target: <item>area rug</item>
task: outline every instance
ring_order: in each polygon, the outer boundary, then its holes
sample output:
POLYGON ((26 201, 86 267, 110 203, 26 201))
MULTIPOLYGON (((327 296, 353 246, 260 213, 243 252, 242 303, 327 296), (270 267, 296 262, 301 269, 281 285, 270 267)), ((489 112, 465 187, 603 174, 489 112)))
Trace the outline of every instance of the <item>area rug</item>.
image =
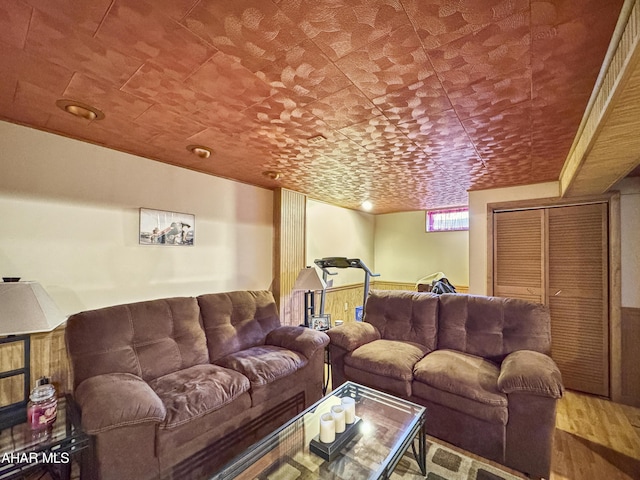
MULTIPOLYGON (((451 448, 428 440, 427 447, 427 473, 426 477, 422 475, 410 449, 401 459, 391 476, 391 480, 448 480, 521 480, 527 477, 514 475, 500 468, 470 457, 451 448)), ((256 475, 249 474, 240 478, 263 480, 308 480, 321 478, 351 478, 356 479, 367 478, 371 471, 367 470, 360 470, 358 464, 338 458, 329 464, 325 463, 316 455, 299 453, 291 457, 282 458, 260 473, 256 475)))
POLYGON ((423 476, 410 450, 404 455, 391 476, 391 480, 444 480, 521 480, 526 476, 517 476, 487 463, 479 461, 440 444, 429 441, 427 445, 427 477, 423 476))

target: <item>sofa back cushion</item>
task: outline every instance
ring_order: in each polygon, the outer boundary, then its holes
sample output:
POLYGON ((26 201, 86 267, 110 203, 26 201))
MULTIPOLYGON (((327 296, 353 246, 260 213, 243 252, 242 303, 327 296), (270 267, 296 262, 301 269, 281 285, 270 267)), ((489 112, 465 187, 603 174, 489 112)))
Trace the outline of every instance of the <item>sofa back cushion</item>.
POLYGON ((200 308, 207 341, 209 356, 212 363, 227 355, 256 346, 264 344, 266 336, 273 330, 280 326, 279 316, 273 295, 268 291, 238 291, 234 292, 220 293, 202 295, 197 298, 200 308))
POLYGON ((440 298, 438 343, 438 349, 451 349, 501 362, 509 353, 519 350, 531 350, 549 354, 551 346, 550 323, 549 309, 543 305, 519 299, 455 294, 442 294, 440 298))
POLYGON ((173 372, 209 361, 204 334, 196 298, 180 297, 134 303, 109 307, 75 314, 68 319, 66 330, 67 349, 71 360, 74 376, 74 385, 78 386, 83 380, 93 376, 109 373, 130 373, 148 381, 173 372))
POLYGON ((372 290, 366 301, 364 321, 373 325, 379 330, 382 339, 412 342, 422 345, 431 351, 436 348, 438 312, 438 296, 428 293, 394 290, 372 290))

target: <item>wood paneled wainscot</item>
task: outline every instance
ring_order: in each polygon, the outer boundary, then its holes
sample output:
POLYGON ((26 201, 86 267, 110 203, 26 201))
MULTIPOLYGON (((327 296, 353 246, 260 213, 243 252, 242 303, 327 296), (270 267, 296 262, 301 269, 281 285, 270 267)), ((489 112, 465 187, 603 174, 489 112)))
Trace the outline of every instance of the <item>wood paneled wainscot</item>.
MULTIPOLYGON (((37 379, 44 376, 48 377, 55 386, 59 395, 72 391, 72 376, 65 346, 65 323, 52 332, 31 334, 31 380, 30 390, 34 387, 37 379)), ((21 400, 23 392, 22 377, 18 377, 11 381, 0 382, 0 403, 4 405, 21 400)), ((0 347, 0 363, 5 367, 17 368, 22 366, 23 353, 21 345, 9 344, 0 347)))
POLYGON ((622 369, 622 397, 621 402, 640 407, 640 363, 638 360, 640 357, 640 308, 622 307, 621 312, 622 346, 621 345, 622 369))
MULTIPOLYGON (((355 308, 362 305, 364 290, 364 285, 361 283, 329 288, 326 291, 324 312, 330 314, 332 325, 335 325, 335 320, 341 320, 345 322, 355 321, 355 308)), ((380 290, 397 290, 416 291, 416 283, 385 281, 376 280, 371 282, 370 288, 380 290)), ((468 293, 468 286, 455 286, 458 293, 468 293)), ((320 299, 320 294, 316 299, 317 311, 319 311, 320 299)))

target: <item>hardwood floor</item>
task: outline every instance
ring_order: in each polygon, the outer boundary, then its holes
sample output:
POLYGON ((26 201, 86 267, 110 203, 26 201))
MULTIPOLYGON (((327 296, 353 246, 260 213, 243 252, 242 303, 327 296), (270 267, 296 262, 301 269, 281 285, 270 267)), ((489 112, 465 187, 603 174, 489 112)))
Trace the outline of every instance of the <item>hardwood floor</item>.
POLYGON ((568 391, 558 404, 554 445, 551 480, 619 480, 640 479, 640 409, 619 404, 594 396, 568 391))

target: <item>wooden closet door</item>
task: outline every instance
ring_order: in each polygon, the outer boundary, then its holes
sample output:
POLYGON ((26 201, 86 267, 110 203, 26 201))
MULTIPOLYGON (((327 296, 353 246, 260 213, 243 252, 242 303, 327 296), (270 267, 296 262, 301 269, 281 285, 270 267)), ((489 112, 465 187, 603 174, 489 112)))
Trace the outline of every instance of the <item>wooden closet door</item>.
POLYGON ((500 212, 494 214, 493 291, 494 296, 520 298, 541 303, 545 301, 544 249, 545 245, 545 232, 544 209, 500 212))
POLYGON ((604 396, 609 396, 608 305, 608 234, 607 204, 595 204, 553 208, 548 209, 548 242, 547 273, 548 293, 546 303, 550 306, 552 321, 552 357, 562 372, 564 383, 567 388, 604 396))

